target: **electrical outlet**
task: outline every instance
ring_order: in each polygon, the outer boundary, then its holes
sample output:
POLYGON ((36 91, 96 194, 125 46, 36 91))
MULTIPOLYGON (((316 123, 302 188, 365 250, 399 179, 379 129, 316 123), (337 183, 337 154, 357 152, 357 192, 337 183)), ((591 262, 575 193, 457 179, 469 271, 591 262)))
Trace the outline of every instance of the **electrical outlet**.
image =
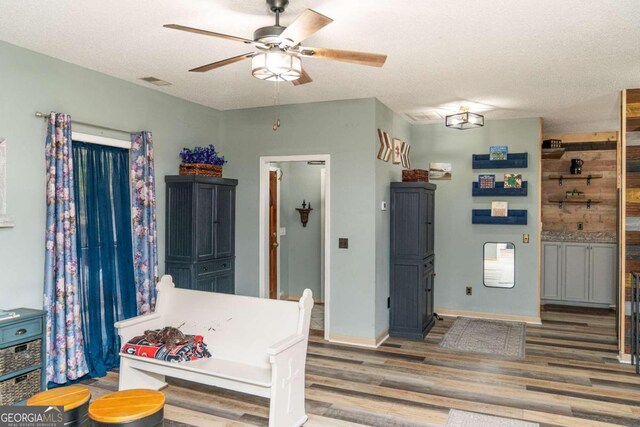
POLYGON ((577 228, 579 231, 583 231, 584 229, 584 224, 582 222, 578 222, 577 224, 577 228))
POLYGON ((523 234, 523 240, 522 238, 523 243, 528 244, 529 242, 530 237, 529 234, 523 234))
POLYGON ((471 286, 467 286, 466 289, 466 294, 467 296, 471 296, 472 294, 472 288, 471 286))
POLYGON ((387 308, 390 308, 390 297, 388 297, 387 300, 387 308))

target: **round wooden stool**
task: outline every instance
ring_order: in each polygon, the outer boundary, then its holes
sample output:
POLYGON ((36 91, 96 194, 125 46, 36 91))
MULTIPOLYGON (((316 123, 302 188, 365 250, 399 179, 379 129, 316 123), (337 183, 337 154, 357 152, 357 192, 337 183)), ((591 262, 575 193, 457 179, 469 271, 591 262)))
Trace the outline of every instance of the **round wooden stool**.
POLYGON ((111 393, 95 400, 89 405, 89 416, 92 421, 93 426, 115 427, 119 426, 126 427, 157 427, 163 425, 163 411, 165 400, 164 394, 158 391, 144 389, 130 389, 111 393))
POLYGON ((91 396, 89 389, 83 386, 78 385, 56 388, 38 393, 27 400, 27 406, 64 406, 64 425, 70 427, 79 427, 88 426, 89 423, 88 412, 89 403, 91 396))

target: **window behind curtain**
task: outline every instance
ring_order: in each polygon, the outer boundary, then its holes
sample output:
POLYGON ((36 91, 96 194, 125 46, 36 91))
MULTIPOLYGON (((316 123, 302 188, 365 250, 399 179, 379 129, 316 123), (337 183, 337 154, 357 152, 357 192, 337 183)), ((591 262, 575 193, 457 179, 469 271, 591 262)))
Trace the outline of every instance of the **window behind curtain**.
POLYGON ((136 316, 136 306, 132 248, 130 191, 129 186, 129 150, 73 141, 73 151, 77 228, 79 275, 80 280, 79 293, 81 305, 85 354, 91 377, 104 376, 107 371, 117 366, 120 343, 113 322, 136 316))

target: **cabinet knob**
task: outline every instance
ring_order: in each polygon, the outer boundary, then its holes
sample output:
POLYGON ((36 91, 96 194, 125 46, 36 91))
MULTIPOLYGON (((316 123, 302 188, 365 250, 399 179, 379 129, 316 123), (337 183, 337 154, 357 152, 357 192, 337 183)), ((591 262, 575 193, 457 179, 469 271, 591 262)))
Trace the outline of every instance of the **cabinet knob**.
POLYGON ((222 264, 223 269, 224 268, 228 267, 227 266, 226 262, 225 264, 222 264))
POLYGON ((204 266, 203 269, 204 271, 208 271, 208 267, 206 266, 204 266))
POLYGON ((18 329, 15 333, 15 335, 22 335, 26 333, 27 331, 26 329, 22 328, 20 329, 18 329))

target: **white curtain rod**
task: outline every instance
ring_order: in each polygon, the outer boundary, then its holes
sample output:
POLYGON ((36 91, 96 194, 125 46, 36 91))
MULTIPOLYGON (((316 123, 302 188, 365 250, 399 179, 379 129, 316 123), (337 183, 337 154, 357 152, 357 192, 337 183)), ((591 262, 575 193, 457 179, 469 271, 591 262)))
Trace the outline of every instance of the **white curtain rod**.
MULTIPOLYGON (((72 122, 77 124, 87 126, 104 130, 129 134, 139 133, 135 132, 104 126, 76 120, 72 120, 72 122)), ((42 119, 49 120, 50 114, 40 112, 36 112, 34 117, 42 119)))

